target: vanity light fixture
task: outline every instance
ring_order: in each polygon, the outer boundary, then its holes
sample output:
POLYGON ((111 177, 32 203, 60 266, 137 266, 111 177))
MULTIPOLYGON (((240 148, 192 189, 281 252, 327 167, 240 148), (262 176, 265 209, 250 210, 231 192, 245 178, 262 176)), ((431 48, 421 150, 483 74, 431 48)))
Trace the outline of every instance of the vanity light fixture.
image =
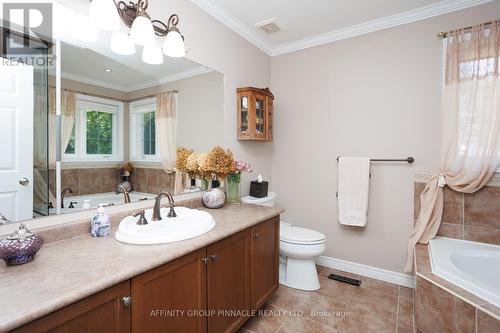
POLYGON ((142 57, 143 61, 150 64, 159 64, 163 63, 163 57, 161 51, 166 55, 172 57, 185 57, 185 51, 184 38, 180 33, 178 28, 179 18, 177 14, 172 14, 169 18, 166 24, 159 20, 152 20, 146 11, 148 7, 148 0, 140 0, 136 3, 130 1, 127 3, 121 0, 116 3, 114 0, 92 0, 89 10, 90 21, 95 26, 102 30, 113 31, 110 48, 114 53, 125 55, 130 55, 135 53, 135 44, 139 45, 144 47, 142 57), (156 45, 156 36, 164 38, 162 49, 156 45), (130 34, 125 31, 123 25, 130 29, 130 34))

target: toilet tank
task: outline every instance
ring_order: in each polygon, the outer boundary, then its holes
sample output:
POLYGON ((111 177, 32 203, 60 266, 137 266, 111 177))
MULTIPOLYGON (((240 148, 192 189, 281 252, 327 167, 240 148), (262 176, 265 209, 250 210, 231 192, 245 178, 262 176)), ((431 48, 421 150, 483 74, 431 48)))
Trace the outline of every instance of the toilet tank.
POLYGON ((247 204, 252 204, 266 206, 274 207, 277 194, 273 192, 268 192, 268 196, 261 198, 257 198, 249 196, 246 196, 241 198, 241 202, 247 204))

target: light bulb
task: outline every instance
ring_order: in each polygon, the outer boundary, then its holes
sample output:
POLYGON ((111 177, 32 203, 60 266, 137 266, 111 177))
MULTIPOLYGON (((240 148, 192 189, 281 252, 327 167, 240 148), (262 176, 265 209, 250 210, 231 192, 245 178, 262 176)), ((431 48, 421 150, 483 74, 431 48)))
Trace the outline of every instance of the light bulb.
POLYGON ((184 41, 181 35, 178 31, 173 30, 168 32, 165 38, 163 46, 163 53, 168 56, 173 57, 185 57, 185 48, 184 41))
POLYGON ((118 13, 116 6, 113 0, 92 0, 89 9, 89 16, 91 23, 101 30, 110 31, 114 31, 119 29, 121 20, 118 13))
POLYGON ((135 54, 136 50, 135 45, 127 33, 122 30, 118 30, 113 33, 111 39, 110 46, 111 50, 115 53, 122 55, 130 55, 135 54))
POLYGON ((153 26, 150 19, 144 15, 138 15, 134 20, 132 24, 131 31, 130 35, 132 39, 136 44, 144 46, 150 46, 154 45, 155 41, 155 34, 153 26))
POLYGON ((148 64, 154 65, 158 65, 163 63, 163 55, 161 50, 158 46, 154 45, 150 46, 145 46, 143 49, 142 57, 142 61, 148 64))

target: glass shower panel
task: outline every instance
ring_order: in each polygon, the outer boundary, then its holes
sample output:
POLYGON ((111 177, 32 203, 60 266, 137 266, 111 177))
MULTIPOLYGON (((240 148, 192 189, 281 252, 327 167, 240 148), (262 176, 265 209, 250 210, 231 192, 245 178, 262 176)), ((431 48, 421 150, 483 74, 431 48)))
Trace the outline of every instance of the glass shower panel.
POLYGON ((51 199, 49 189, 49 182, 54 180, 49 176, 48 149, 48 74, 49 68, 52 64, 52 50, 50 43, 40 40, 31 39, 27 36, 7 29, 4 26, 2 30, 2 42, 0 56, 10 59, 18 63, 22 62, 33 66, 33 177, 32 181, 33 189, 33 217, 46 216, 49 214, 49 207, 51 199), (25 42, 29 38, 29 45, 25 42), (19 50, 19 46, 22 46, 22 50, 19 50))

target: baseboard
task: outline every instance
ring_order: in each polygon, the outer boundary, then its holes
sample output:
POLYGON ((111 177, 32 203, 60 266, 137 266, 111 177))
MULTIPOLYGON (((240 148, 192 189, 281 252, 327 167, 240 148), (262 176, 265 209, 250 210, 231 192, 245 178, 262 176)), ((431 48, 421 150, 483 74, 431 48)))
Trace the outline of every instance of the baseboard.
POLYGON ((415 279, 413 276, 406 274, 375 267, 352 262, 334 258, 325 256, 321 256, 316 259, 316 263, 322 266, 336 269, 376 279, 404 286, 411 288, 415 288, 415 279))

